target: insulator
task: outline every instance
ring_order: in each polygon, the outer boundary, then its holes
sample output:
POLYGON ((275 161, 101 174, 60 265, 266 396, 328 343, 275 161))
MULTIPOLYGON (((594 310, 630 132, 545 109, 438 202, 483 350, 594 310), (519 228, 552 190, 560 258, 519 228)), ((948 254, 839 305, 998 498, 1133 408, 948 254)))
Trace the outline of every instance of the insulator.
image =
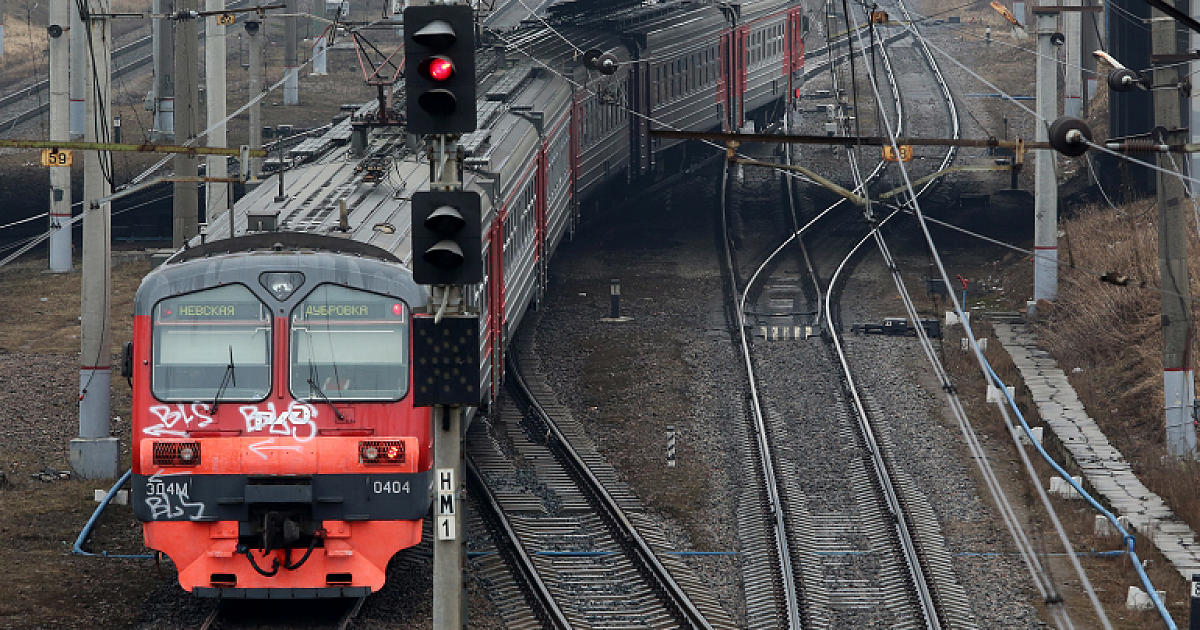
POLYGON ((1160 151, 1159 144, 1150 139, 1130 139, 1122 143, 1121 148, 1125 153, 1155 153, 1160 151))

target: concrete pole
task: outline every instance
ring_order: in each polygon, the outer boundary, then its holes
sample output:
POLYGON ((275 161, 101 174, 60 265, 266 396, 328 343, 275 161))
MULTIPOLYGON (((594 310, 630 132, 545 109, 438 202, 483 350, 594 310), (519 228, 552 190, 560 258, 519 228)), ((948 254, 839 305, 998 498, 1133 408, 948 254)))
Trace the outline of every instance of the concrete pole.
MULTIPOLYGON (((175 76, 176 80, 175 119, 176 143, 182 144, 194 141, 198 134, 197 123, 199 119, 198 104, 198 25, 194 19, 177 20, 176 30, 175 76)), ((173 205, 173 247, 178 248, 198 233, 198 185, 193 182, 178 182, 174 184, 173 205)), ((173 162, 175 174, 182 177, 194 177, 199 173, 196 157, 177 153, 173 162)), ((179 12, 197 10, 197 0, 177 0, 176 7, 179 12)))
MULTIPOLYGON (((69 224, 72 212, 71 167, 51 167, 50 171, 49 224, 53 231, 49 240, 49 269, 54 272, 64 272, 72 270, 72 228, 69 224)), ((50 140, 70 141, 70 84, 69 61, 70 48, 68 31, 57 37, 49 37, 50 61, 50 95, 49 99, 50 117, 50 140)), ((50 25, 57 25, 65 29, 71 24, 71 0, 50 0, 50 25)))
MULTIPOLYGON (((298 60, 298 17, 290 15, 284 18, 285 32, 284 41, 285 39, 284 62, 285 67, 284 106, 299 105, 298 60)), ((296 12, 297 0, 288 0, 286 12, 291 15, 296 12)))
MULTIPOLYGON (((260 34, 265 27, 265 24, 254 32, 248 34, 249 56, 249 96, 252 100, 262 93, 262 45, 263 39, 260 34)), ((262 132, 261 99, 252 105, 249 110, 249 144, 252 149, 262 149, 262 132)), ((262 172, 263 158, 251 158, 250 173, 250 178, 257 178, 262 172)))
MULTIPOLYGON (((1058 280, 1057 257, 1057 185, 1055 173, 1055 151, 1047 149, 1037 151, 1035 173, 1035 243, 1034 300, 1056 301, 1058 280)), ((1055 60, 1055 48, 1050 40, 1057 26, 1057 12, 1040 12, 1038 8, 1034 8, 1037 31, 1036 90, 1038 122, 1036 126, 1035 141, 1048 142, 1048 125, 1057 118, 1057 64, 1055 60)))
MULTIPOLYGON (((1078 11, 1064 11, 1062 15, 1065 40, 1065 62, 1064 69, 1065 73, 1064 90, 1063 114, 1067 116, 1081 117, 1083 109, 1083 93, 1082 62, 1083 46, 1082 27, 1082 14, 1078 11)), ((1063 5, 1068 6, 1081 6, 1080 0, 1064 0, 1063 5)))
POLYGON ((313 69, 312 74, 320 76, 327 75, 327 39, 323 30, 321 33, 316 36, 314 44, 313 69))
MULTIPOLYGON (((85 479, 115 478, 119 471, 119 441, 110 434, 110 323, 111 229, 110 204, 105 203, 97 210, 86 215, 83 221, 83 252, 79 420, 79 436, 70 442, 70 460, 73 473, 85 479)), ((93 18, 90 25, 92 53, 88 58, 86 114, 88 119, 84 139, 89 142, 109 142, 111 118, 109 23, 105 18, 93 18)), ((85 209, 94 201, 109 195, 112 189, 105 173, 111 173, 111 154, 107 152, 84 151, 84 187, 85 209)), ((92 0, 89 7, 93 14, 110 13, 107 0, 92 0)))
MULTIPOLYGON (((1189 108, 1190 132, 1189 143, 1195 143, 1200 142, 1200 89, 1192 89, 1188 102, 1189 108)), ((1189 162, 1189 175, 1194 178, 1200 177, 1200 153, 1189 153, 1185 159, 1189 162)), ((1200 32, 1189 30, 1189 50, 1200 50, 1200 32)), ((1191 77, 1200 77, 1200 60, 1194 60, 1189 63, 1188 71, 1191 77)), ((1192 2, 1190 15, 1200 21, 1200 2, 1192 2)), ((1198 193, 1196 184, 1191 184, 1194 195, 1198 193)))
POLYGON ((85 134, 86 106, 85 99, 86 95, 85 78, 87 71, 87 38, 77 2, 72 0, 70 11, 70 85, 69 89, 70 97, 70 133, 72 140, 78 140, 83 138, 85 134))
MULTIPOLYGON (((1192 421, 1192 408, 1195 397, 1194 374, 1191 355, 1192 325, 1187 249, 1188 228, 1185 211, 1183 184, 1179 177, 1159 171, 1156 175, 1159 236, 1159 262, 1163 332, 1163 354, 1166 443, 1169 454, 1178 457, 1192 457, 1196 452, 1196 434, 1192 421)), ((1176 89, 1156 89, 1153 93, 1155 112, 1155 124, 1168 130, 1166 136, 1158 141, 1180 142, 1187 138, 1181 131, 1181 97, 1176 89)), ((1153 10, 1151 32, 1153 54, 1177 54, 1176 21, 1153 10)), ((1154 70, 1153 81, 1154 86, 1175 86, 1180 80, 1179 66, 1167 65, 1154 70)), ((1169 172, 1183 167, 1181 159, 1166 154, 1158 157, 1158 165, 1169 172)))
MULTIPOLYGON (((1081 16, 1082 24, 1082 65, 1083 87, 1083 103, 1082 116, 1088 116, 1091 110, 1091 103, 1099 86, 1103 85, 1107 89, 1106 79, 1096 74, 1097 62, 1091 52, 1105 48, 1099 34, 1104 31, 1103 12, 1099 15, 1094 12, 1083 12, 1081 16)), ((1106 11, 1108 3, 1104 3, 1106 11)))
MULTIPOLYGON (((217 15, 206 17, 205 55, 207 127, 211 128, 206 138, 208 147, 227 147, 226 125, 223 121, 227 114, 226 58, 227 54, 226 35, 226 26, 217 23, 217 15)), ((230 187, 229 183, 207 183, 206 188, 206 203, 205 220, 210 224, 228 209, 231 203, 230 187)), ((206 160, 206 177, 226 177, 228 173, 228 164, 226 156, 208 156, 206 160)), ((206 11, 224 11, 225 0, 206 0, 206 11)))
POLYGON ((434 456, 436 496, 435 502, 434 565, 433 583, 434 593, 432 627, 439 630, 466 629, 466 601, 463 581, 466 539, 462 515, 464 509, 463 494, 465 468, 463 462, 461 408, 441 405, 433 406, 434 456), (445 429, 441 418, 447 418, 445 429))
MULTIPOLYGON (((173 20, 168 17, 152 19, 153 82, 154 116, 151 140, 155 142, 174 142, 174 99, 175 89, 173 20)), ((174 11, 174 0, 152 0, 152 12, 157 15, 167 15, 174 11)))
POLYGON ((5 20, 4 16, 6 12, 6 0, 0 0, 0 61, 4 60, 4 26, 5 20))

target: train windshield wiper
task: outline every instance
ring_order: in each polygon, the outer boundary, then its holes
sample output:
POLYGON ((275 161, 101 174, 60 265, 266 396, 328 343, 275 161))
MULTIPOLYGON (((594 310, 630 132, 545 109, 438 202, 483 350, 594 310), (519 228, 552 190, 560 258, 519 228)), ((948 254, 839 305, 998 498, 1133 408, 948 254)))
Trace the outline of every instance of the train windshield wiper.
POLYGON ((344 416, 343 415, 329 398, 316 383, 312 377, 310 376, 307 382, 310 385, 311 391, 315 392, 324 402, 328 403, 333 410, 339 421, 344 420, 344 416))
POLYGON ((232 347, 230 344, 229 349, 229 360, 223 378, 212 403, 209 409, 209 413, 214 413, 217 409, 221 398, 224 393, 226 388, 231 383, 236 388, 236 373, 232 347))

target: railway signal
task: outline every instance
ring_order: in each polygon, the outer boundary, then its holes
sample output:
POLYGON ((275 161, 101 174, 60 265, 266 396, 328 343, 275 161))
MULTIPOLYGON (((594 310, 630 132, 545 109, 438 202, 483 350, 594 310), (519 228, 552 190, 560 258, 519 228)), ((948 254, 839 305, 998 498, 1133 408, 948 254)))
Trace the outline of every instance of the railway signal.
POLYGON ((477 124, 475 103, 476 93, 474 53, 474 20, 472 8, 467 5, 408 6, 404 11, 405 57, 408 132, 415 134, 442 134, 475 131, 477 124))
POLYGON ((418 191, 412 195, 413 221, 413 274, 417 283, 433 285, 461 285, 483 282, 482 257, 481 206, 478 194, 470 191, 418 191))

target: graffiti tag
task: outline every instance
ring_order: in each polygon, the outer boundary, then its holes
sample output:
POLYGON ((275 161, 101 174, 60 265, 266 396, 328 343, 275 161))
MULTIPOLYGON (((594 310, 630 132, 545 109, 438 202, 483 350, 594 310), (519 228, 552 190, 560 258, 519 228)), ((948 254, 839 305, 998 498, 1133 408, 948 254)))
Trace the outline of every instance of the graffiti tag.
POLYGON ((209 415, 206 403, 193 403, 187 405, 181 403, 173 405, 159 405, 150 407, 150 412, 159 418, 159 423, 143 429, 143 433, 154 436, 170 436, 187 437, 188 429, 205 427, 213 422, 213 418, 209 415), (195 422, 195 428, 191 425, 195 422))
POLYGON ((291 437, 301 442, 307 442, 317 434, 317 427, 313 419, 319 416, 316 408, 310 404, 291 401, 286 410, 277 413, 274 402, 268 402, 265 410, 254 406, 238 407, 245 420, 247 433, 264 432, 271 434, 291 437))
POLYGON ((191 480, 186 481, 174 479, 169 475, 165 476, 161 473, 156 473, 146 480, 146 493, 145 504, 150 508, 152 519, 175 518, 186 516, 191 520, 201 520, 204 516, 204 504, 200 502, 192 502, 190 498, 191 480))

